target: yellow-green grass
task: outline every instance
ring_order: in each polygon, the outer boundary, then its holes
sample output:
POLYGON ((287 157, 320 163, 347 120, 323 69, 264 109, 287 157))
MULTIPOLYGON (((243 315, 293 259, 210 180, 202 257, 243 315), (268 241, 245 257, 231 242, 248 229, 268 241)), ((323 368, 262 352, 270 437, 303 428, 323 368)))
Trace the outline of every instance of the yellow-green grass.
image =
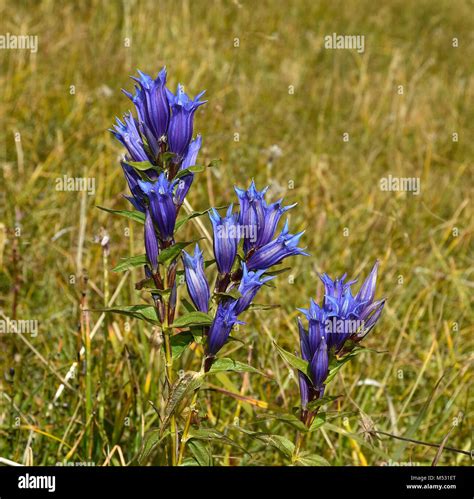
MULTIPOLYGON (((62 461, 118 464, 133 462, 145 432, 159 424, 150 400, 160 406, 163 362, 149 346, 150 327, 120 316, 108 316, 91 342, 90 391, 86 393, 86 366, 82 363, 55 405, 49 405, 82 344, 80 334, 81 275, 88 274, 87 307, 104 306, 104 275, 113 295, 123 276, 110 272, 122 257, 143 252, 141 226, 99 211, 97 205, 127 210, 126 187, 118 162, 122 150, 106 129, 131 105, 119 89, 133 87, 128 77, 138 68, 153 73, 166 64, 171 87, 182 81, 191 95, 206 88, 209 102, 196 113, 195 129, 204 135, 200 162, 222 159, 220 166, 197 176, 188 199, 197 210, 234 201, 233 185, 246 186, 253 177, 259 186, 270 184, 270 195, 299 205, 289 213, 292 230, 307 229, 302 241, 312 257, 289 259, 292 270, 259 295, 258 303, 279 305, 279 309, 246 313, 246 325, 233 334, 243 342, 230 342, 223 352, 263 370, 268 376, 233 374, 213 379, 213 384, 291 411, 298 403, 298 386, 293 373, 276 352, 273 341, 292 351, 297 348, 296 309, 323 295, 317 273, 366 275, 377 258, 381 263, 377 294, 388 299, 382 318, 364 344, 382 353, 363 353, 341 371, 327 393, 342 396, 327 408, 328 423, 306 441, 306 449, 337 465, 379 465, 382 461, 432 463, 437 449, 384 436, 365 443, 336 432, 361 432, 363 418, 370 418, 377 430, 439 445, 449 432, 446 446, 468 451, 472 448, 469 410, 473 337, 472 170, 473 77, 471 69, 474 19, 469 1, 260 2, 256 1, 175 1, 1 2, 2 33, 38 35, 38 53, 21 50, 0 50, 2 192, 0 305, 6 317, 39 320, 39 336, 0 335, 0 457, 19 462, 49 465, 62 461), (56 190, 56 180, 64 175, 95 178, 95 196, 56 190), (365 51, 324 49, 325 34, 365 35, 365 51), (379 181, 388 176, 421 178, 421 194, 381 191, 379 181), (110 235, 109 271, 104 273, 101 229, 110 235), (441 377, 423 419, 416 420, 441 377), (92 403, 94 414, 87 425, 86 400, 92 403), (279 146, 282 156, 273 159, 269 148, 279 146), (111 340, 104 354, 104 335, 111 340)), ((246 448, 250 440, 230 424, 251 430, 263 429, 295 441, 295 429, 270 419, 268 410, 244 404, 216 391, 200 393, 199 408, 203 426, 214 426, 246 448)), ((254 446, 250 456, 240 449, 212 443, 213 464, 290 464, 274 447, 254 446)), ((115 304, 138 303, 141 298, 133 288, 142 271, 134 270, 122 283, 115 304)), ((444 449, 438 463, 470 465, 469 456, 444 449)), ((199 369, 199 351, 186 353, 180 360, 186 369, 199 369)), ((185 239, 201 235, 192 223, 180 236, 185 239)), ((100 312, 90 312, 90 329, 99 322, 100 312)), ((148 463, 163 461, 157 454, 148 463)))

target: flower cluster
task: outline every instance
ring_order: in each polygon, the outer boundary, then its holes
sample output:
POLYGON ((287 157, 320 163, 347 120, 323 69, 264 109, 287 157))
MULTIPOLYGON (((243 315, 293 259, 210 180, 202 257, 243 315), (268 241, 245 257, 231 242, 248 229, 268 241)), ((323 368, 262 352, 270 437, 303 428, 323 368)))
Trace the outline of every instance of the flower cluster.
MULTIPOLYGON (((294 205, 284 207, 281 200, 271 204, 266 203, 265 196, 268 187, 258 192, 253 181, 247 190, 236 188, 241 210, 234 212, 233 205, 229 206, 225 215, 221 215, 213 208, 209 214, 213 229, 213 246, 218 275, 214 291, 218 298, 217 308, 213 322, 207 332, 207 355, 213 358, 227 340, 234 325, 243 323, 238 320, 238 316, 249 308, 259 289, 274 276, 266 274, 270 268, 280 263, 284 259, 293 255, 307 255, 303 249, 298 247, 298 243, 304 231, 297 234, 290 234, 287 221, 280 233, 276 235, 277 227, 282 215, 294 205)), ((190 297, 198 310, 205 312, 209 310, 210 288, 205 275, 202 254, 197 246, 193 257, 184 252, 183 257, 187 287, 190 297)))
POLYGON ((152 268, 156 269, 159 250, 172 244, 177 214, 193 181, 193 173, 187 170, 194 165, 202 142, 199 135, 192 141, 194 116, 195 112, 205 101, 200 100, 204 92, 191 99, 184 91, 183 86, 179 84, 175 95, 166 86, 166 69, 162 68, 155 79, 138 70, 139 78, 131 77, 136 81, 135 94, 124 91, 136 108, 136 119, 130 112, 123 117, 123 121, 117 118, 117 123, 111 131, 127 150, 127 154, 121 164, 131 193, 127 198, 137 210, 145 214, 145 246, 148 262, 152 268))
POLYGON ((345 345, 350 347, 348 342, 358 343, 370 332, 379 318, 386 300, 374 300, 378 266, 378 261, 354 297, 350 288, 356 281, 346 281, 346 274, 333 280, 326 274, 320 276, 325 288, 325 294, 322 308, 312 299, 309 309, 298 309, 305 314, 309 327, 305 328, 300 318, 298 324, 300 339, 301 356, 309 365, 310 376, 300 372, 299 376, 302 407, 306 407, 308 403, 323 396, 325 388, 325 381, 328 376, 330 357, 343 353, 345 345))

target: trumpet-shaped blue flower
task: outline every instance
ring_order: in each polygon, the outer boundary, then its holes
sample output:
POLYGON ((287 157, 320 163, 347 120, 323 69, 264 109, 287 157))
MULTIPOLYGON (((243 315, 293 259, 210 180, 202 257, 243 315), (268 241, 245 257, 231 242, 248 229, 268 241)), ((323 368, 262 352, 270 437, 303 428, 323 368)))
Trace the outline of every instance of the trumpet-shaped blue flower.
POLYGON ((214 208, 208 213, 213 226, 213 242, 214 254, 219 272, 222 274, 226 274, 230 272, 234 263, 237 253, 238 244, 240 239, 240 230, 238 222, 239 218, 239 213, 232 214, 233 206, 231 203, 227 211, 226 216, 222 217, 219 214, 214 208))
POLYGON ((194 114, 197 108, 207 102, 200 100, 205 91, 198 94, 194 99, 190 99, 188 95, 185 93, 182 85, 178 85, 176 95, 167 89, 167 94, 169 102, 171 106, 171 115, 168 132, 168 140, 169 150, 176 154, 177 158, 181 160, 191 140, 193 132, 193 128, 194 114))
POLYGON ((120 162, 126 179, 131 192, 132 196, 125 196, 138 211, 145 213, 145 207, 146 209, 145 201, 146 197, 140 187, 139 184, 140 177, 136 171, 130 166, 124 162, 120 162))
POLYGON ((158 154, 160 142, 162 138, 166 133, 168 128, 170 117, 170 111, 165 84, 166 84, 166 68, 162 68, 155 79, 139 70, 139 78, 132 77, 138 84, 135 88, 136 91, 134 95, 124 90, 123 91, 131 100, 134 104, 136 108, 139 121, 139 125, 151 148, 155 156, 158 154))
POLYGON ((266 270, 248 271, 246 264, 242 261, 242 267, 243 275, 238 290, 241 295, 237 300, 235 308, 235 311, 237 315, 248 309, 259 289, 267 282, 273 279, 276 276, 268 276, 262 277, 265 271, 266 270))
POLYGON ((328 375, 329 351, 340 352, 348 339, 358 342, 372 329, 380 316, 386 300, 374 301, 378 263, 377 261, 369 275, 354 298, 350 287, 357 281, 346 281, 346 275, 334 280, 325 274, 320 276, 325 288, 325 294, 322 308, 312 299, 309 309, 298 309, 305 314, 308 324, 308 330, 305 329, 300 319, 298 319, 301 353, 302 358, 308 362, 311 374, 311 380, 305 374, 300 374, 300 389, 303 408, 314 398, 321 397, 324 390, 324 382, 328 375))
MULTIPOLYGON (((190 142, 185 156, 180 167, 180 170, 184 170, 193 166, 195 166, 197 157, 202 144, 202 140, 201 135, 197 135, 196 139, 190 142)), ((179 178, 178 185, 176 189, 176 203, 179 207, 183 202, 185 197, 194 179, 194 175, 191 173, 179 178)))
POLYGON ((176 207, 173 200, 174 196, 173 191, 176 183, 168 181, 165 174, 161 173, 156 183, 139 180, 138 183, 141 189, 148 199, 152 220, 158 229, 161 240, 166 241, 171 239, 173 235, 176 221, 176 207))
POLYGON ((325 327, 327 334, 328 346, 338 351, 342 348, 346 340, 350 338, 355 341, 359 341, 371 331, 379 317, 385 304, 385 300, 374 301, 377 274, 379 262, 377 261, 355 297, 352 295, 351 287, 356 281, 345 282, 346 274, 339 279, 332 280, 328 275, 322 274, 321 279, 325 286, 324 309, 326 316, 325 327))
POLYGON ((198 244, 196 244, 194 254, 194 256, 189 255, 184 249, 182 258, 185 270, 185 279, 188 292, 194 304, 199 311, 208 313, 210 294, 210 290, 208 282, 204 273, 204 262, 203 255, 199 248, 198 244))
POLYGON ((225 343, 227 340, 234 325, 239 324, 245 324, 237 319, 237 314, 235 310, 236 305, 236 301, 230 300, 228 301, 221 301, 218 306, 215 317, 211 325, 207 335, 208 354, 211 356, 215 356, 225 343))
MULTIPOLYGON (((300 340, 301 357, 308 362, 311 378, 308 378, 304 373, 299 373, 299 379, 302 408, 306 407, 307 403, 319 397, 321 397, 324 391, 324 382, 328 375, 329 358, 325 336, 318 331, 306 331, 300 319, 298 319, 298 325, 300 340)), ((316 312, 315 308, 312 312, 316 312)))
POLYGON ((284 227, 279 236, 275 239, 256 250, 247 260, 247 265, 250 270, 267 269, 279 263, 284 259, 293 255, 308 255, 303 249, 298 247, 298 243, 304 231, 294 235, 289 233, 288 222, 286 222, 284 227))
POLYGON ((149 158, 145 150, 143 140, 139 132, 136 121, 130 113, 124 115, 124 123, 117 116, 116 120, 116 124, 113 129, 109 129, 112 133, 126 148, 131 160, 137 162, 148 161, 149 158))
POLYGON ((260 191, 257 190, 253 179, 250 186, 246 191, 235 186, 235 190, 238 196, 240 205, 240 224, 247 229, 244 240, 244 251, 246 255, 252 248, 258 248, 270 242, 274 236, 279 222, 283 213, 295 206, 295 204, 285 207, 282 206, 282 199, 270 205, 265 201, 265 195, 269 187, 267 187, 260 191))

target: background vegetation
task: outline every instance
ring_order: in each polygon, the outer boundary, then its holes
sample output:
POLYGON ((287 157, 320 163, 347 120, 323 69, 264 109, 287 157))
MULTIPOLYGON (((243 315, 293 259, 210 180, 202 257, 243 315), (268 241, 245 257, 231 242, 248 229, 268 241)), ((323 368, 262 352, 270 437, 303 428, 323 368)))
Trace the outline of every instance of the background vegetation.
MULTIPOLYGON (((153 74, 166 64, 171 87, 182 81, 193 96, 205 87, 209 103, 197 112, 195 130, 203 133, 202 163, 220 157, 222 163, 196 179, 188 199, 196 210, 233 201, 233 185, 246 186, 252 176, 259 186, 271 184, 270 196, 299 204, 290 214, 292 229, 307 229, 303 241, 313 257, 291 259, 292 270, 275 280, 276 288, 261 291, 259 303, 280 305, 276 310, 250 312, 226 351, 268 374, 219 374, 199 397, 201 427, 214 427, 251 453, 218 440, 205 442, 215 465, 290 464, 285 451, 247 437, 243 431, 261 429, 295 441, 295 428, 273 417, 272 406, 290 411, 299 400, 296 378, 275 350, 273 340, 292 352, 297 344, 296 309, 323 295, 317 273, 366 275, 377 258, 382 262, 377 295, 388 298, 382 319, 364 344, 382 353, 364 353, 339 373, 328 393, 341 397, 326 407, 327 423, 309 437, 306 449, 336 465, 376 465, 386 461, 432 463, 437 449, 388 437, 368 438, 366 427, 438 445, 447 435, 446 446, 470 452, 471 442, 473 315, 472 203, 472 133, 474 92, 472 70, 474 19, 469 1, 294 1, 117 1, 43 2, 3 1, 0 5, 1 33, 39 35, 38 53, 21 50, 0 50, 0 79, 2 222, 0 229, 0 305, 5 317, 39 320, 39 336, 0 335, 0 458, 41 465, 59 463, 123 464, 133 462, 145 433, 159 423, 150 402, 160 405, 160 375, 164 364, 148 342, 152 332, 143 322, 92 312, 82 320, 92 333, 89 364, 80 361, 76 375, 56 400, 54 396, 82 347, 80 305, 99 309, 109 297, 116 304, 138 303, 134 283, 142 277, 140 269, 122 275, 110 272, 122 257, 143 252, 141 226, 98 210, 97 205, 124 210, 126 186, 118 162, 122 150, 106 129, 131 106, 119 89, 133 87, 128 77, 138 68, 153 74), (335 33, 365 35, 365 52, 324 49, 324 35, 335 33), (379 180, 389 175, 421 178, 421 194, 380 191, 379 180), (56 179, 64 176, 95 178, 96 194, 56 191, 56 179), (94 419, 86 419, 86 374, 90 375, 94 419), (106 263, 100 242, 106 230, 110 239, 110 254, 106 263), (221 390, 249 397, 240 401, 221 390)), ((470 457, 444 449, 439 464, 471 465, 470 457)), ((186 368, 197 369, 200 357, 190 350, 181 356, 186 368)), ((182 238, 200 235, 200 229, 191 225, 182 238)), ((147 463, 160 463, 159 453, 148 457, 147 463)))

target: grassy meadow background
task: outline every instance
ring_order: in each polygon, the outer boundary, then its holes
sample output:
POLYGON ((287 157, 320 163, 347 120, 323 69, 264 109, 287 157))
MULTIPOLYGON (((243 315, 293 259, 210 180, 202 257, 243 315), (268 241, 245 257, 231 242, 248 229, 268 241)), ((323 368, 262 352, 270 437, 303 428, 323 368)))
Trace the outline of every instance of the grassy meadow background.
MULTIPOLYGON (((299 204, 289 213, 292 231, 307 229, 302 241, 312 256, 287 260, 293 269, 259 294, 258 303, 281 305, 277 310, 248 312, 236 337, 223 351, 264 371, 268 375, 219 374, 199 397, 200 425, 224 431, 239 447, 209 441, 213 465, 291 464, 281 452, 247 437, 240 429, 265 429, 294 441, 296 429, 272 418, 265 404, 290 410, 299 403, 298 385, 288 365, 277 355, 273 341, 292 351, 297 347, 296 309, 323 295, 317 273, 366 275, 377 258, 381 263, 377 296, 388 298, 384 313, 364 345, 383 353, 364 353, 342 370, 327 392, 342 397, 327 407, 327 424, 311 436, 305 447, 336 465, 378 465, 384 462, 431 464, 438 449, 385 436, 367 438, 366 427, 429 443, 470 451, 472 447, 473 254, 472 231, 474 87, 472 73, 474 18, 472 1, 292 1, 116 1, 56 2, 0 1, 1 33, 38 35, 38 52, 0 49, 1 189, 0 262, 0 307, 4 317, 39 321, 38 336, 0 334, 0 458, 28 464, 130 464, 137 455, 144 434, 159 423, 151 402, 160 405, 162 361, 149 344, 150 328, 133 320, 90 312, 87 327, 94 332, 89 365, 80 360, 76 374, 55 401, 55 394, 81 349, 81 301, 92 310, 111 300, 119 306, 141 301, 133 285, 142 277, 140 269, 122 275, 110 271, 123 257, 143 252, 141 226, 98 210, 97 205, 127 210, 126 185, 118 162, 122 150, 107 130, 117 116, 131 108, 120 88, 131 89, 136 68, 154 74, 166 64, 171 88, 181 81, 192 96, 206 88, 209 102, 196 113, 195 130, 204 136, 199 163, 221 158, 220 166, 197 176, 188 198, 195 210, 234 202, 233 185, 246 186, 253 177, 259 187, 270 184, 270 196, 299 204), (421 194, 381 191, 379 180, 389 175, 421 178, 421 194), (365 51, 324 49, 325 34, 365 35, 365 51), (56 190, 56 180, 65 176, 95 178, 96 195, 56 190), (92 383, 94 417, 86 421, 86 368, 92 383), (106 262, 100 242, 105 230, 110 238, 110 253, 106 262), (221 391, 238 393, 260 403, 240 402, 221 391)), ((471 465, 470 456, 444 449, 438 464, 471 465)), ((180 357, 185 369, 197 369, 200 361, 192 351, 180 357)), ((202 235, 198 226, 189 224, 181 239, 202 235)), ((146 463, 160 464, 159 454, 146 463)))

